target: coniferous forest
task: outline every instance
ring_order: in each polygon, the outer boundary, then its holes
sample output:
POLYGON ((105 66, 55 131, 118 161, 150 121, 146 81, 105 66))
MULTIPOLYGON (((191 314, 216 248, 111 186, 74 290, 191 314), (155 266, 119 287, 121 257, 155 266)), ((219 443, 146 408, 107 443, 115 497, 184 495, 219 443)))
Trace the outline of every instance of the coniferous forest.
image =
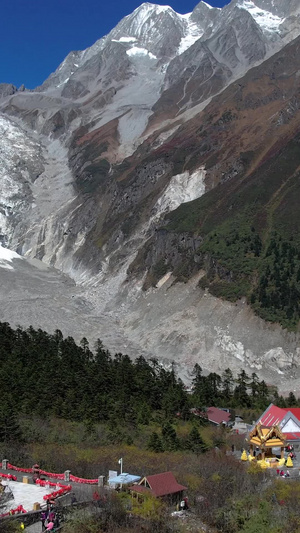
MULTIPOLYGON (((262 411, 272 400, 280 406, 298 404, 293 394, 286 400, 281 397, 254 373, 249 377, 243 369, 235 378, 230 369, 226 369, 222 376, 215 373, 203 375, 201 367, 196 364, 191 375, 191 394, 177 375, 173 364, 168 370, 155 359, 147 360, 139 356, 134 362, 126 355, 119 353, 112 356, 99 339, 93 351, 84 337, 78 346, 72 337, 65 338, 57 329, 53 335, 41 330, 18 328, 14 330, 6 323, 0 323, 0 369, 2 378, 1 391, 1 403, 2 419, 4 411, 11 419, 18 414, 60 418, 73 421, 107 422, 113 424, 123 423, 148 425, 153 416, 158 413, 162 422, 170 422, 177 417, 187 421, 191 416, 190 408, 197 408, 204 413, 206 407, 213 406, 262 411)), ((6 425, 1 418, 0 431, 2 440, 8 436, 6 425)))
MULTIPOLYGON (((268 485, 260 468, 242 464, 239 455, 246 436, 235 434, 223 427, 213 428, 207 422, 206 409, 211 406, 231 408, 251 423, 271 401, 282 407, 300 405, 293 392, 286 398, 279 396, 276 389, 259 380, 255 373, 249 375, 243 370, 235 376, 228 367, 221 376, 215 373, 205 375, 197 364, 191 373, 189 390, 177 375, 175 365, 165 368, 156 359, 146 360, 139 356, 134 362, 126 355, 119 353, 112 356, 99 339, 92 350, 85 338, 77 345, 72 337, 64 338, 60 331, 49 334, 41 330, 13 328, 7 323, 0 323, 0 364, 1 378, 0 427, 0 455, 18 466, 30 467, 37 461, 46 471, 59 472, 69 469, 76 475, 93 478, 101 474, 106 476, 109 469, 118 469, 118 458, 123 457, 127 472, 148 475, 171 470, 179 481, 188 487, 189 500, 193 510, 189 529, 174 529, 164 506, 156 509, 150 520, 148 505, 136 510, 137 515, 147 520, 143 525, 145 531, 199 531, 199 517, 216 531, 233 532, 243 531, 251 533, 257 526, 270 533, 276 530, 266 528, 266 520, 279 526, 276 531, 283 533, 288 522, 292 533, 294 517, 298 525, 300 514, 298 507, 291 512, 295 494, 299 492, 298 481, 286 488, 284 494, 285 508, 279 520, 274 513, 283 497, 283 483, 268 485), (232 447, 239 452, 236 457, 231 454, 232 447)), ((122 525, 114 525, 115 529, 101 529, 98 522, 93 529, 86 529, 86 520, 69 523, 73 532, 92 531, 140 531, 141 523, 135 527, 126 511, 129 502, 121 499, 112 510, 113 521, 122 515, 122 525)))

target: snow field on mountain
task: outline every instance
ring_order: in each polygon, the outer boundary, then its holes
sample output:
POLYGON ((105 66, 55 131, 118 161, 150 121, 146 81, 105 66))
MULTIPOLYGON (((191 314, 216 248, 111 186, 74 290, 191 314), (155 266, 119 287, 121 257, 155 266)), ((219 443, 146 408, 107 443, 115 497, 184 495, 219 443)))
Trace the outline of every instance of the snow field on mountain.
POLYGON ((10 224, 9 220, 12 215, 22 209, 24 205, 24 200, 28 194, 28 188, 31 182, 31 171, 33 170, 34 164, 39 154, 40 148, 39 144, 32 139, 16 124, 2 115, 0 115, 0 137, 1 141, 0 156, 0 232, 3 236, 1 241, 6 240, 7 236, 10 232, 10 224))
POLYGON ((120 42, 134 42, 137 40, 133 37, 122 37, 118 40, 111 39, 113 40, 111 41, 120 42))
POLYGON ((145 25, 148 25, 148 30, 151 25, 151 19, 149 23, 149 19, 153 16, 154 11, 157 14, 170 11, 171 13, 178 14, 169 6, 163 6, 155 4, 148 3, 144 3, 134 11, 132 15, 134 15, 134 22, 132 26, 132 29, 137 36, 143 35, 143 30, 145 30, 145 25))
POLYGON ((237 5, 240 9, 244 9, 248 11, 260 27, 264 30, 272 32, 278 32, 280 24, 282 24, 284 20, 277 16, 267 11, 263 10, 258 7, 250 0, 241 0, 237 5))
POLYGON ((8 270, 13 270, 13 266, 8 263, 11 263, 13 259, 23 259, 20 255, 13 251, 0 245, 0 268, 4 268, 8 270))
MULTIPOLYGON (((205 2, 202 0, 203 1, 203 5, 204 3, 209 9, 213 9, 213 7, 209 4, 205 2)), ((219 7, 218 9, 220 9, 219 7)))
POLYGON ((136 42, 136 38, 134 37, 129 37, 123 36, 125 37, 121 37, 118 39, 111 39, 113 43, 114 42, 125 43, 136 42))
POLYGON ((17 169, 18 161, 22 158, 29 160, 33 156, 38 147, 37 143, 30 139, 21 128, 16 125, 10 120, 2 115, 0 115, 0 137, 1 141, 0 156, 0 178, 13 167, 13 169, 17 169))
POLYGON ((152 59, 157 59, 155 55, 150 52, 146 49, 141 47, 135 46, 130 49, 126 51, 127 55, 131 57, 132 56, 138 55, 143 56, 147 56, 147 55, 152 59))
POLYGON ((181 17, 187 21, 187 25, 186 34, 181 40, 178 50, 178 54, 180 54, 187 50, 187 49, 195 43, 198 39, 202 37, 203 33, 203 31, 198 27, 196 23, 192 22, 189 20, 192 13, 188 13, 190 14, 184 15, 181 17))

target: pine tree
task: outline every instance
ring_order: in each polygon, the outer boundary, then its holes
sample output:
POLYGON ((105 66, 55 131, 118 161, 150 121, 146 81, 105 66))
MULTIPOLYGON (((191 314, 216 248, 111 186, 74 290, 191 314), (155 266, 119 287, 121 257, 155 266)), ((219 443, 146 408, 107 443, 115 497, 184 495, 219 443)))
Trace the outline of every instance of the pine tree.
POLYGON ((274 404, 279 407, 283 408, 287 407, 286 402, 283 396, 279 396, 277 389, 274 393, 274 404))
POLYGON ((83 337, 80 342, 80 345, 82 349, 84 356, 84 360, 87 361, 87 362, 92 360, 93 359, 93 355, 91 351, 90 351, 88 339, 87 341, 86 337, 83 337))
POLYGON ((258 385, 258 390, 256 403, 257 405, 260 409, 264 409, 268 406, 269 402, 269 392, 268 387, 265 381, 263 379, 258 385))
POLYGON ((225 402, 230 402, 231 399, 233 394, 234 379, 233 376, 231 369, 227 368, 224 372, 222 376, 222 392, 225 402))
POLYGON ((186 445, 187 449, 191 450, 197 454, 202 453, 206 450, 207 447, 199 433, 199 432, 196 426, 193 426, 189 435, 187 441, 186 445))
POLYGON ((157 453, 162 452, 164 451, 161 438, 159 436, 157 432, 152 432, 148 441, 147 446, 148 449, 157 453))
POLYGON ((242 370, 238 375, 237 380, 236 378, 237 385, 235 388, 234 393, 234 397, 238 406, 249 407, 251 404, 250 399, 247 392, 249 378, 244 370, 242 370))
POLYGON ((251 377, 252 381, 251 380, 249 387, 250 385, 252 401, 254 401, 258 393, 259 385, 259 381, 258 377, 256 373, 252 373, 251 377))
POLYGON ((204 379, 204 402, 206 406, 215 406, 218 402, 221 395, 220 393, 221 387, 221 378, 218 374, 213 372, 208 374, 204 379))
POLYGON ((142 404, 138 404, 137 413, 137 423, 143 425, 148 425, 150 421, 152 412, 151 413, 151 408, 149 404, 145 402, 140 403, 142 404))
POLYGON ((107 395, 112 392, 113 386, 113 364, 111 356, 108 350, 105 350, 102 342, 99 338, 96 343, 95 350, 96 350, 94 364, 93 362, 92 369, 93 375, 91 376, 91 380, 93 384, 93 390, 103 397, 107 395))
POLYGON ((22 442, 22 435, 20 427, 17 418, 17 413, 13 407, 13 403, 12 398, 6 397, 8 398, 2 398, 0 406, 0 442, 6 442, 4 443, 13 442, 22 442))
POLYGON ((193 396, 195 407, 202 408, 205 404, 204 398, 205 396, 204 387, 205 389, 204 381, 204 377, 202 374, 202 370, 201 366, 197 363, 196 363, 193 370, 192 374, 193 374, 192 384, 193 392, 193 396))
POLYGON ((180 446, 178 438, 175 430, 172 425, 168 422, 163 426, 162 431, 162 438, 163 446, 164 450, 169 451, 173 451, 178 450, 180 446))
POLYGON ((296 407, 297 405, 297 400, 293 392, 291 391, 288 396, 286 402, 288 407, 296 407))

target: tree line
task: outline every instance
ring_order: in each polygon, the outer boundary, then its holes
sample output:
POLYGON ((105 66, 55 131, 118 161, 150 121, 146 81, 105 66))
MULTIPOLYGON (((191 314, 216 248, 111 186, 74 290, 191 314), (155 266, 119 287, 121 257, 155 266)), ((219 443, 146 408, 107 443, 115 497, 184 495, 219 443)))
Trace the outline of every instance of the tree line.
MULTIPOLYGON (((204 375, 200 366, 196 364, 191 376, 191 388, 189 392, 182 380, 177 376, 174 363, 167 369, 154 358, 147 360, 141 356, 134 361, 127 355, 119 353, 112 356, 99 339, 92 352, 86 337, 77 345, 72 337, 64 337, 58 329, 53 334, 31 327, 24 329, 20 327, 14 329, 7 323, 0 323, 0 369, 1 375, 0 440, 6 440, 13 436, 18 437, 17 419, 21 416, 55 417, 75 421, 85 421, 87 425, 102 422, 109 424, 112 430, 120 423, 135 426, 149 424, 158 413, 162 428, 165 428, 164 442, 171 442, 169 423, 177 417, 187 420, 193 417, 191 409, 196 408, 205 414, 205 408, 212 406, 238 408, 265 409, 271 400, 281 406, 299 404, 293 394, 286 400, 278 395, 276 390, 272 390, 253 373, 250 377, 243 370, 235 377, 230 369, 226 369, 221 376, 215 373, 204 375)), ((197 445, 197 435, 192 436, 197 445)))

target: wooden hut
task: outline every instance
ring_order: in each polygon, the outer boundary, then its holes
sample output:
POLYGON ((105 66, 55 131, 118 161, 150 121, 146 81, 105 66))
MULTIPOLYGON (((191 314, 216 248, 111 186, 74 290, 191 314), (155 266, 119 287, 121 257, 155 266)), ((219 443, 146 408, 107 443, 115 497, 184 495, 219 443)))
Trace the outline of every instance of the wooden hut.
POLYGON ((170 503, 179 503, 183 498, 183 493, 188 488, 178 483, 175 477, 171 471, 162 473, 145 477, 136 485, 129 487, 129 489, 132 495, 135 496, 146 494, 150 494, 157 498, 157 497, 162 498, 166 500, 170 503))

